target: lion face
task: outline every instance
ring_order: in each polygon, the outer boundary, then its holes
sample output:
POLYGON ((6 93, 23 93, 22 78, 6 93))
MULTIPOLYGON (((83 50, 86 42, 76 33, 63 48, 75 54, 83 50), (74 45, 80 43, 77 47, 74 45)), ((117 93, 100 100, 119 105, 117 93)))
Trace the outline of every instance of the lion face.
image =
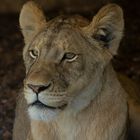
POLYGON ((101 51, 99 47, 91 48, 86 46, 90 46, 89 41, 85 42, 84 36, 81 31, 76 31, 72 26, 68 24, 63 22, 57 23, 54 29, 51 24, 46 30, 42 32, 37 35, 32 43, 31 43, 26 51, 24 56, 26 68, 27 73, 25 81, 25 97, 27 101, 30 106, 29 109, 31 110, 34 108, 40 110, 46 110, 50 109, 51 111, 62 110, 72 102, 73 98, 82 92, 90 83, 95 77, 96 79, 97 72, 102 71, 104 61, 101 55, 101 51), (89 59, 93 54, 95 59, 89 59), (60 24, 63 24, 60 28, 60 24))
MULTIPOLYGON (((118 39, 120 42, 121 35, 120 35, 114 39, 115 32, 118 33, 118 32, 115 28, 111 29, 107 29, 99 24, 99 26, 91 25, 96 23, 94 20, 92 24, 84 27, 77 26, 73 21, 77 21, 73 18, 59 17, 52 20, 47 23, 44 19, 44 16, 41 10, 33 2, 29 2, 25 4, 21 12, 20 19, 20 23, 24 37, 25 41, 25 46, 23 54, 26 68, 26 76, 24 82, 24 93, 28 106, 28 111, 31 118, 39 120, 48 120, 53 118, 66 110, 73 110, 78 111, 86 107, 90 102, 98 93, 101 87, 100 81, 103 74, 105 67, 109 62, 114 52, 108 49, 112 45, 117 41, 115 45, 115 50, 118 45, 118 39), (30 13, 30 16, 26 16, 27 13, 30 13), (105 45, 109 45, 106 48, 105 45), (88 30, 92 30, 92 32, 88 30)), ((106 14, 109 15, 109 9, 106 14)), ((98 16, 100 16, 100 11, 98 16)))

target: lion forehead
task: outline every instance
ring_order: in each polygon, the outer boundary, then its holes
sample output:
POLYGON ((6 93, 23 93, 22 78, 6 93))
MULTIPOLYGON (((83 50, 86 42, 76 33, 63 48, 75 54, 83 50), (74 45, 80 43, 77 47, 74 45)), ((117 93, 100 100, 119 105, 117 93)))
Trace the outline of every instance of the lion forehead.
MULTIPOLYGON (((48 49, 52 47, 56 47, 61 48, 65 50, 69 48, 71 48, 76 45, 78 47, 82 41, 82 35, 78 32, 76 27, 73 27, 73 26, 66 23, 63 23, 63 25, 59 25, 62 23, 59 24, 59 23, 55 26, 51 27, 52 25, 44 30, 37 36, 36 37, 33 41, 32 44, 32 46, 34 46, 40 49, 40 48, 45 47, 49 48, 48 49)), ((76 49, 75 46, 74 48, 76 49)))

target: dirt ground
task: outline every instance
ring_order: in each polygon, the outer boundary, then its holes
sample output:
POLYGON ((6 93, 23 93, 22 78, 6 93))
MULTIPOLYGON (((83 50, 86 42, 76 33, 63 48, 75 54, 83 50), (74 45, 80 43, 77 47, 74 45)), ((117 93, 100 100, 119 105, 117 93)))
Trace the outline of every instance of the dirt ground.
MULTIPOLYGON (((25 74, 24 71, 24 67, 22 57, 22 50, 24 45, 18 22, 18 14, 2 14, 4 15, 0 15, 0 140, 11 140, 13 123, 14 119, 14 114, 16 99, 17 95, 21 93, 18 92, 22 86, 22 82, 25 74)), ((116 70, 122 72, 133 80, 139 83, 140 83, 140 26, 140 18, 139 4, 137 3, 131 4, 129 0, 127 1, 118 2, 123 8, 124 9, 126 29, 125 28, 124 38, 120 46, 119 54, 115 57, 113 61, 114 67, 116 70)), ((90 17, 90 14, 86 14, 89 15, 90 17)))

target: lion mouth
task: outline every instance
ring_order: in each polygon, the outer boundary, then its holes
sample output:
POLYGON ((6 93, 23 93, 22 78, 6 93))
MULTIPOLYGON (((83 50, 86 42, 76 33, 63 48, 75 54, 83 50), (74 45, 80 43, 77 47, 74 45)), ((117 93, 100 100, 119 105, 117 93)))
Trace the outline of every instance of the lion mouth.
POLYGON ((68 104, 64 104, 60 106, 54 107, 55 106, 51 106, 44 104, 38 100, 36 100, 36 101, 29 105, 30 106, 36 106, 41 108, 45 108, 52 109, 52 110, 59 109, 63 110, 67 105, 68 104))

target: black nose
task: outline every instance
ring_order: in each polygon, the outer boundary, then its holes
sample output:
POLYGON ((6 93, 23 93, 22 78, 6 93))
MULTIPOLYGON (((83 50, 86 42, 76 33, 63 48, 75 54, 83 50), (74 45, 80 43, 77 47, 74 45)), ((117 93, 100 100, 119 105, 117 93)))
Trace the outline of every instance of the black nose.
POLYGON ((47 89, 51 86, 51 83, 50 83, 43 85, 39 85, 27 84, 29 88, 33 90, 35 93, 39 93, 47 89))

